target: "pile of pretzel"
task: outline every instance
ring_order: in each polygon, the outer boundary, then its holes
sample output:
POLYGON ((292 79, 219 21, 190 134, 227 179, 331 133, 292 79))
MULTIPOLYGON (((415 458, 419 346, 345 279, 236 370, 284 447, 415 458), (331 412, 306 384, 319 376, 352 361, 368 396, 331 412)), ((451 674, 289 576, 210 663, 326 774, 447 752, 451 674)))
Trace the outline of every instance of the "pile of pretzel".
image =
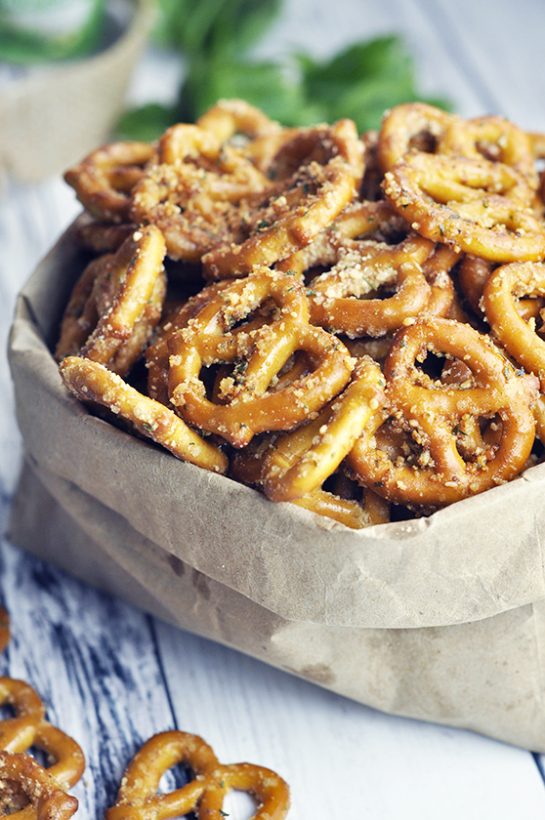
POLYGON ((93 403, 182 459, 260 489, 272 501, 290 501, 355 528, 423 514, 511 480, 540 457, 545 436, 545 234, 545 179, 538 168, 545 155, 545 137, 529 134, 499 116, 467 120, 423 104, 401 105, 386 113, 380 131, 358 135, 351 120, 307 128, 283 128, 246 103, 237 100, 219 102, 194 125, 173 125, 156 144, 117 143, 98 149, 65 175, 87 211, 78 229, 82 247, 93 255, 68 301, 56 353, 64 383, 80 399, 93 403))
MULTIPOLYGON (((157 733, 143 745, 125 771, 115 805, 106 811, 106 820, 149 820, 174 818, 194 812, 197 820, 220 820, 228 815, 223 810, 225 798, 233 789, 250 793, 258 807, 252 820, 284 820, 289 810, 289 788, 284 780, 272 770, 249 763, 221 764, 208 744, 199 736, 180 731, 157 733), (186 785, 170 792, 159 792, 159 781, 169 769, 179 765, 189 768, 193 776, 186 785)), ((69 736, 46 721, 44 704, 34 689, 24 681, 0 676, 0 707, 10 706, 15 716, 0 720, 0 817, 12 820, 69 820, 78 809, 78 800, 66 792, 81 779, 85 768, 85 758, 79 745, 69 736), (40 751, 48 757, 47 767, 41 766, 28 750, 40 751)), ((10 636, 8 614, 0 608, 0 652, 6 647, 10 636)))

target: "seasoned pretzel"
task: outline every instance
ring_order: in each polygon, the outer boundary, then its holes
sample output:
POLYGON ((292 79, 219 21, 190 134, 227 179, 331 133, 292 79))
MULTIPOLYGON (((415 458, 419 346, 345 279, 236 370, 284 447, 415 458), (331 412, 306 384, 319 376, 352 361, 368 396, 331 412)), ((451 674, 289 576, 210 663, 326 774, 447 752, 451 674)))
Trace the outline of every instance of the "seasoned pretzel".
POLYGON ((252 820, 284 820, 289 807, 289 790, 287 784, 271 770, 245 763, 233 764, 226 766, 219 763, 211 747, 200 737, 180 731, 158 733, 145 743, 128 766, 122 781, 116 804, 106 812, 107 820, 151 820, 155 818, 172 818, 195 812, 198 820, 218 820, 225 815, 223 808, 225 796, 233 789, 249 792, 259 805, 252 820), (159 781, 167 770, 182 763, 189 766, 195 778, 183 787, 166 794, 158 794, 159 781))
POLYGON ((335 483, 337 492, 321 489, 324 482, 332 476, 350 450, 382 400, 383 377, 379 367, 369 360, 361 360, 356 367, 352 381, 342 394, 335 399, 312 421, 294 431, 260 442, 255 448, 248 448, 235 456, 232 467, 235 477, 245 483, 259 486, 272 501, 291 501, 312 511, 334 519, 354 529, 388 521, 388 506, 367 489, 364 494, 363 504, 341 495, 341 479, 338 473, 335 483))
POLYGON ((66 172, 63 178, 75 191, 79 200, 93 217, 99 220, 118 222, 127 222, 131 204, 130 195, 135 185, 141 177, 145 166, 153 158, 155 150, 152 145, 142 142, 116 142, 102 147, 92 152, 80 163, 66 172))
POLYGON ((220 449, 207 442, 164 405, 142 394, 126 383, 117 375, 99 363, 85 358, 75 357, 67 357, 61 362, 60 371, 64 382, 70 391, 82 401, 96 403, 106 408, 116 416, 130 423, 141 434, 167 449, 177 457, 183 460, 213 471, 223 473, 227 467, 227 460, 220 449))
POLYGON ((2 652, 8 644, 10 639, 10 620, 8 612, 4 608, 0 607, 0 652, 2 652))
POLYGON ((3 676, 0 680, 0 706, 9 705, 15 710, 15 716, 0 721, 0 749, 10 752, 22 752, 29 748, 34 742, 38 726, 45 719, 45 708, 40 698, 33 688, 21 681, 3 676))
POLYGON ((303 287, 293 277, 264 268, 220 291, 217 297, 210 299, 185 328, 169 336, 170 365, 169 378, 169 393, 171 402, 187 421, 206 431, 219 434, 237 448, 248 444, 254 435, 260 432, 291 429, 319 410, 342 389, 349 379, 353 363, 344 345, 325 331, 307 324, 308 306, 303 287), (201 367, 219 363, 236 363, 235 378, 231 378, 229 402, 225 404, 215 404, 207 398, 205 387, 200 378, 201 367), (313 370, 282 389, 273 391, 268 388, 295 351, 304 351, 312 362, 313 370), (253 312, 266 300, 272 300, 278 306, 278 316, 271 322, 245 332, 232 333, 233 325, 253 312))
POLYGON ((453 287, 448 272, 456 260, 456 253, 445 249, 436 257, 430 270, 431 287, 426 276, 426 265, 434 247, 431 242, 411 233, 395 245, 368 240, 366 236, 392 221, 392 213, 388 204, 366 202, 345 212, 325 235, 319 237, 309 246, 284 260, 279 267, 302 275, 305 270, 316 266, 327 269, 311 280, 308 291, 311 303, 311 319, 313 323, 350 337, 384 335, 396 330, 407 320, 425 312, 446 313, 453 299, 453 287), (385 287, 394 294, 386 298, 376 298, 377 292, 385 287))
POLYGON ((357 478, 391 501, 435 507, 444 505, 510 480, 523 469, 533 444, 535 424, 530 405, 534 398, 527 383, 487 340, 471 328, 447 319, 420 320, 398 334, 384 365, 387 382, 387 405, 375 414, 374 422, 368 425, 348 456, 348 463, 357 478), (501 425, 501 436, 475 460, 466 462, 457 448, 457 426, 467 415, 493 419, 497 416, 501 425), (453 386, 434 381, 416 367, 417 359, 425 359, 428 350, 460 360, 472 371, 472 382, 453 386), (413 462, 392 458, 375 437, 387 418, 391 418, 421 446, 421 456, 413 462))
POLYGON ((533 149, 529 135, 505 118, 496 116, 487 116, 466 120, 453 116, 440 138, 438 149, 440 153, 448 153, 477 159, 483 157, 489 160, 506 164, 519 172, 534 190, 537 186, 537 176, 535 168, 533 149))
POLYGON ((407 157, 385 175, 384 191, 396 209, 420 234, 435 241, 448 243, 467 252, 494 261, 539 260, 545 253, 545 224, 536 217, 531 207, 530 189, 522 176, 508 166, 483 160, 419 153, 407 157))
POLYGON ((65 793, 48 771, 44 769, 31 757, 25 754, 16 754, 0 751, 0 811, 3 817, 7 812, 12 820, 67 820, 77 811, 78 803, 76 798, 65 793))
POLYGON ((222 145, 210 131, 191 125, 179 124, 168 129, 159 142, 159 164, 151 166, 133 191, 131 214, 134 221, 156 224, 163 231, 170 258, 198 262, 206 252, 229 239, 238 228, 241 218, 241 201, 269 189, 271 184, 265 175, 247 158, 235 149, 222 145))
POLYGON ((275 135, 282 131, 281 126, 270 118, 259 109, 240 99, 221 99, 197 120, 197 126, 203 130, 211 132, 217 141, 222 145, 235 137, 243 136, 253 140, 257 138, 273 134, 275 135))
MULTIPOLYGON (((458 277, 459 284, 466 301, 478 316, 484 312, 481 301, 485 286, 495 266, 491 262, 469 255, 465 255, 459 268, 458 277)), ((530 298, 517 300, 517 312, 526 322, 532 319, 537 319, 544 306, 544 300, 538 296, 530 298)))
POLYGON ((142 353, 161 314, 166 287, 163 265, 165 250, 164 240, 158 229, 150 226, 134 232, 123 244, 114 256, 104 256, 90 263, 75 287, 65 312, 56 351, 57 361, 81 351, 84 356, 107 366, 115 372, 126 374, 142 353))
POLYGON ((204 273, 208 278, 219 279, 247 274, 254 266, 271 265, 311 242, 320 232, 330 224, 352 198, 363 173, 363 148, 357 137, 354 124, 348 120, 343 120, 330 127, 322 126, 302 130, 284 145, 276 157, 273 166, 276 177, 280 179, 275 185, 272 195, 265 196, 253 209, 252 215, 240 227, 239 236, 204 255, 203 259, 204 273))
POLYGON ((484 289, 482 301, 486 316, 494 334, 503 346, 518 363, 538 376, 543 387, 545 383, 545 341, 535 332, 536 322, 533 317, 526 321, 520 314, 520 309, 517 301, 525 297, 545 297, 545 263, 520 263, 502 266, 496 269, 489 278, 484 289))
POLYGON ((117 251, 126 239, 135 232, 136 228, 134 224, 124 224, 104 222, 90 219, 85 221, 81 220, 78 225, 78 237, 83 248, 99 254, 111 253, 117 251))
POLYGON ((386 113, 383 119, 378 139, 378 159, 383 171, 388 171, 411 151, 415 149, 434 152, 440 139, 447 128, 457 118, 433 106, 422 103, 406 103, 395 107, 386 113))

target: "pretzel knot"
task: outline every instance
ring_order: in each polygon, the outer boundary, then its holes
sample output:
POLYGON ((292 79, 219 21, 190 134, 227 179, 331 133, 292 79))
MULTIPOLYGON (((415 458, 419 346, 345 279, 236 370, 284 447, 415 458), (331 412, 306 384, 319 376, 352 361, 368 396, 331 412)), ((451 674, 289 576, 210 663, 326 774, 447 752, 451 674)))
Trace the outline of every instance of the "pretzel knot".
POLYGON ((535 400, 534 389, 486 339, 468 326, 447 319, 421 320, 398 334, 384 364, 387 386, 387 403, 364 430, 348 457, 348 463, 357 477, 389 500, 432 507, 447 504, 512 479, 523 469, 534 442, 535 424, 530 404, 535 400), (446 383, 427 374, 418 364, 425 364, 428 352, 456 360, 468 369, 468 378, 460 384, 446 383), (486 425, 483 432, 478 424, 472 424, 478 447, 468 447, 464 440, 465 427, 474 420, 486 425))
POLYGON ((67 820, 74 815, 78 807, 78 802, 76 798, 65 793, 59 786, 55 779, 32 758, 25 754, 16 754, 0 751, 0 812, 3 817, 7 813, 12 820, 67 820))
POLYGON ((142 142, 116 142, 98 149, 90 154, 80 163, 66 172, 64 179, 75 191, 79 200, 96 219, 117 222, 125 222, 129 218, 132 190, 142 176, 145 166, 154 156, 155 150, 152 145, 142 142))
POLYGON ((292 429, 320 409, 344 387, 350 377, 353 361, 342 343, 324 330, 308 325, 308 305, 303 286, 291 276, 266 269, 261 269, 219 291, 207 301, 185 328, 172 333, 168 342, 170 355, 168 380, 170 400, 186 421, 206 431, 218 434, 236 447, 246 446, 255 434, 267 431, 292 429), (202 368, 225 362, 233 366, 232 374, 222 385, 223 404, 218 404, 207 397, 206 388, 200 376, 202 368), (305 352, 310 364, 308 371, 291 383, 277 388, 274 382, 290 358, 298 351, 305 352), (233 327, 253 313, 266 302, 272 303, 273 315, 271 322, 257 320, 233 332, 233 327))
POLYGON ((396 210, 422 235, 437 242, 446 242, 469 253, 494 261, 504 262, 541 259, 545 253, 545 225, 536 216, 532 208, 532 191, 524 177, 509 166, 480 159, 419 153, 406 156, 385 175, 384 191, 396 210))
POLYGON ((349 480, 336 472, 378 407, 383 403, 384 378, 379 367, 369 359, 362 359, 357 364, 350 383, 343 392, 325 407, 316 419, 297 429, 277 437, 272 436, 234 456, 233 473, 238 480, 261 487, 270 499, 276 501, 289 501, 336 520, 355 529, 389 520, 388 505, 370 491, 364 491, 364 504, 350 497, 343 497, 349 480), (325 490, 322 485, 334 475, 333 486, 325 490))
POLYGON ((545 263, 515 263, 497 268, 490 276, 483 291, 483 305, 486 316, 494 334, 501 344, 518 363, 539 377, 541 384, 541 390, 545 389, 545 341, 537 334, 542 334, 543 320, 543 307, 536 316, 529 316, 527 312, 521 316, 521 303, 527 303, 528 299, 536 300, 545 297, 545 263))
POLYGON ((317 267, 326 269, 309 282, 307 293, 311 299, 311 321, 333 332, 346 334, 350 337, 385 335, 400 328, 406 320, 423 313, 446 313, 453 301, 454 291, 448 272, 457 260, 457 253, 442 247, 432 262, 433 243, 399 225, 400 219, 386 202, 367 202, 347 209, 324 235, 320 236, 310 245, 284 260, 278 267, 302 275, 307 270, 317 267))
POLYGON ((135 232, 124 242, 115 255, 107 255, 91 262, 74 288, 63 318, 60 337, 55 354, 58 361, 81 350, 82 355, 106 366, 115 372, 126 374, 142 353, 161 314, 166 288, 166 280, 163 268, 165 249, 163 237, 157 228, 149 226, 135 232))
POLYGON ((225 796, 233 789, 247 792, 253 796, 259 806, 252 820, 282 820, 286 817, 289 806, 289 789, 284 780, 271 770, 245 763, 235 764, 226 766, 219 763, 211 747, 200 737, 180 731, 172 731, 158 734, 148 740, 131 761, 124 775, 116 804, 106 812, 106 820, 151 820, 156 817, 173 818, 195 812, 198 820, 221 820, 225 815, 222 809, 225 796), (165 794, 157 794, 161 778, 167 770, 179 764, 184 764, 192 770, 194 777, 186 786, 165 794))
POLYGON ((167 130, 159 142, 158 164, 151 166, 134 189, 132 200, 131 216, 136 221, 157 225, 164 234, 170 258, 197 262, 207 251, 230 238, 240 223, 242 202, 269 189, 272 185, 263 172, 239 151, 228 145, 222 145, 213 132, 194 125, 179 124, 167 130))
POLYGON ((6 783, 6 807, 20 809, 9 816, 17 820, 56 820, 72 816, 77 807, 77 801, 63 792, 79 781, 85 768, 85 761, 81 748, 73 739, 46 721, 43 702, 33 688, 24 682, 9 678, 0 678, 0 705, 11 705, 16 715, 0 722, 0 775, 0 794, 3 779, 6 783), (28 756, 22 753, 32 748, 42 750, 53 763, 45 770, 28 756), (54 809, 64 813, 54 814, 54 809))
POLYGON ((212 279, 230 278, 248 273, 256 266, 272 265, 310 242, 335 219, 352 198, 363 173, 363 148, 358 139, 354 124, 348 120, 342 120, 332 126, 320 126, 300 130, 281 147, 268 169, 268 175, 275 180, 266 195, 249 201, 249 213, 241 220, 231 240, 206 253, 202 261, 205 276, 212 279))

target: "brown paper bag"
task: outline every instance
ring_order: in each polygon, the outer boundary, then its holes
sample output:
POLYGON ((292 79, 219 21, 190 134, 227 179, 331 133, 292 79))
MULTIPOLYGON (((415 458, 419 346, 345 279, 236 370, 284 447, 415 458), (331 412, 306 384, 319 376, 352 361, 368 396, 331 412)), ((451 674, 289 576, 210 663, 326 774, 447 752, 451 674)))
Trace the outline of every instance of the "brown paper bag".
POLYGON ((518 480, 452 506, 428 518, 354 531, 292 505, 271 503, 251 489, 188 464, 94 416, 64 390, 50 351, 67 297, 82 264, 72 228, 45 259, 20 295, 10 343, 10 358, 16 393, 17 413, 27 452, 27 463, 13 510, 11 536, 15 543, 177 625, 235 648, 381 710, 473 729, 534 750, 545 751, 545 582, 543 544, 545 464, 532 468, 518 480))

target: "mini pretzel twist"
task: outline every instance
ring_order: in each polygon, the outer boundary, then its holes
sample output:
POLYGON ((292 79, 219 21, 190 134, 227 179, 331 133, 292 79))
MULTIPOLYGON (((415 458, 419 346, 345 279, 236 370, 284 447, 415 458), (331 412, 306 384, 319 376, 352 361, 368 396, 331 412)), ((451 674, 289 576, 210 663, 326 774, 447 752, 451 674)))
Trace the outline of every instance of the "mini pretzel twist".
POLYGON ((400 328, 406 320, 424 313, 447 313, 455 294, 448 272, 457 260, 457 254, 453 250, 442 249, 432 262, 433 243, 405 229, 399 242, 392 244, 374 239, 377 234, 387 236, 400 220, 386 202, 366 202, 346 210, 336 221, 327 233, 319 237, 310 245, 284 260, 278 267, 302 276, 305 270, 317 267, 327 269, 310 281, 307 290, 311 305, 311 321, 333 332, 346 334, 350 337, 386 335, 400 328), (384 289, 394 294, 378 298, 384 289), (430 276, 426 269, 430 262, 430 276))
POLYGON ((378 160, 383 171, 387 172, 398 162, 413 150, 435 153, 440 139, 450 124, 457 120, 454 116, 433 106, 422 103, 409 103, 396 106, 385 114, 378 137, 378 160))
POLYGON ((254 435, 260 432, 291 429, 319 410, 342 389, 349 379, 353 362, 343 344, 325 331, 308 324, 308 304, 303 287, 294 277, 266 269, 258 269, 245 279, 234 282, 207 301, 185 328, 172 333, 168 342, 170 355, 168 380, 170 401, 185 420, 209 432, 218 434, 237 448, 248 444, 254 435), (219 363, 229 363, 235 367, 234 375, 224 386, 225 404, 216 404, 208 398, 200 375, 201 369, 219 363), (296 351, 305 351, 311 364, 310 371, 282 389, 271 389, 278 374, 296 351), (250 324, 249 329, 232 332, 233 326, 259 308, 267 300, 277 307, 277 317, 270 322, 250 324))
POLYGON ((0 812, 3 817, 7 812, 12 820, 67 820, 74 815, 78 807, 78 802, 76 798, 65 793, 58 785, 55 779, 32 758, 25 754, 16 754, 0 751, 0 812))
POLYGON ((243 482, 261 487, 272 501, 290 501, 318 513, 334 519, 352 528, 360 528, 389 520, 388 506, 371 492, 366 490, 363 505, 351 498, 344 498, 340 493, 346 483, 338 475, 334 483, 338 493, 323 489, 322 485, 336 472, 378 407, 383 403, 384 378, 380 369, 373 361, 361 359, 357 364, 350 384, 312 421, 294 431, 275 437, 270 437, 253 448, 249 448, 236 455, 232 464, 235 477, 243 482))
POLYGON ((271 182, 248 158, 230 146, 223 146, 211 131, 192 125, 181 124, 170 127, 160 140, 158 153, 159 163, 150 167, 133 191, 131 214, 134 221, 155 224, 163 231, 170 258, 196 262, 207 252, 221 243, 229 240, 239 227, 241 216, 245 211, 244 201, 271 188, 271 182))
POLYGON ((204 255, 203 259, 204 273, 208 278, 219 279, 239 276, 248 273, 256 266, 270 266, 309 243, 332 222, 352 198, 363 173, 363 148, 357 137, 354 124, 348 120, 342 120, 334 125, 303 129, 283 145, 273 162, 269 171, 279 180, 268 195, 254 201, 251 216, 246 219, 246 224, 240 224, 239 236, 204 255))
POLYGON ((289 806, 289 789, 284 780, 271 770, 246 763, 223 765, 219 763, 211 747, 200 737, 180 731, 172 731, 158 734, 148 740, 131 761, 123 777, 116 804, 106 812, 106 820, 151 820, 155 818, 176 818, 194 811, 198 820, 220 820, 224 817, 223 806, 225 796, 233 789, 249 792, 259 806, 252 820, 282 820, 286 817, 289 806), (179 764, 186 764, 192 771, 194 779, 181 788, 165 794, 157 794, 160 780, 167 770, 179 764))
POLYGON ((142 353, 161 314, 166 288, 166 280, 163 267, 165 248, 163 237, 157 228, 149 226, 135 232, 124 242, 115 255, 102 256, 90 263, 75 286, 66 309, 55 354, 58 361, 80 352, 83 356, 107 366, 115 372, 126 375, 142 353))
POLYGON ((64 179, 75 191, 81 203, 96 219, 117 222, 126 222, 129 218, 131 202, 131 191, 142 176, 145 165, 154 157, 155 150, 152 145, 142 142, 116 142, 102 147, 92 152, 80 163, 66 172, 64 179))
POLYGON ((67 357, 60 363, 60 372, 66 386, 79 400, 103 406, 117 417, 130 423, 141 434, 169 450, 172 454, 181 459, 213 471, 223 473, 227 467, 227 460, 221 450, 203 439, 199 434, 191 429, 171 410, 157 401, 142 394, 115 374, 99 363, 82 357, 67 357))
MULTIPOLYGON (((3 817, 6 810, 12 820, 63 820, 72 816, 77 809, 78 801, 64 793, 79 781, 86 766, 82 750, 74 740, 45 720, 45 706, 36 692, 28 683, 3 676, 0 680, 0 706, 9 705, 15 710, 15 716, 0 721, 0 812, 3 817), (26 753, 31 747, 42 750, 52 762, 47 769, 42 768, 26 753)), ((9 631, 7 612, 2 610, 3 629, 9 631)), ((5 644, 10 636, 4 634, 5 644)))
POLYGON ((396 210, 421 234, 429 239, 450 244, 467 252, 494 261, 504 262, 541 259, 545 253, 545 224, 537 218, 531 206, 531 190, 523 176, 509 166, 480 159, 419 153, 410 155, 396 164, 384 177, 384 191, 396 210))
POLYGON ((535 426, 531 406, 535 396, 525 378, 518 375, 508 361, 474 329, 451 320, 420 320, 398 334, 386 359, 384 369, 387 381, 387 403, 376 412, 374 419, 365 429, 348 456, 348 463, 357 478, 391 501, 434 507, 441 506, 482 491, 515 477, 524 467, 534 442, 535 426), (428 351, 460 360, 472 373, 467 383, 446 384, 434 380, 417 367, 417 360, 424 361, 428 351), (489 419, 498 435, 478 453, 476 458, 466 461, 459 449, 460 424, 472 417, 489 419), (420 455, 411 455, 411 451, 403 448, 397 456, 380 442, 381 428, 389 418, 395 434, 402 434, 419 447, 420 455))
POLYGON ((521 315, 520 303, 528 299, 545 298, 545 263, 512 263, 498 268, 490 275, 484 288, 482 300, 485 314, 494 334, 501 344, 518 363, 540 378, 542 390, 545 389, 545 341, 540 337, 541 326, 536 334, 536 317, 542 324, 543 318, 543 307, 538 316, 521 315))

